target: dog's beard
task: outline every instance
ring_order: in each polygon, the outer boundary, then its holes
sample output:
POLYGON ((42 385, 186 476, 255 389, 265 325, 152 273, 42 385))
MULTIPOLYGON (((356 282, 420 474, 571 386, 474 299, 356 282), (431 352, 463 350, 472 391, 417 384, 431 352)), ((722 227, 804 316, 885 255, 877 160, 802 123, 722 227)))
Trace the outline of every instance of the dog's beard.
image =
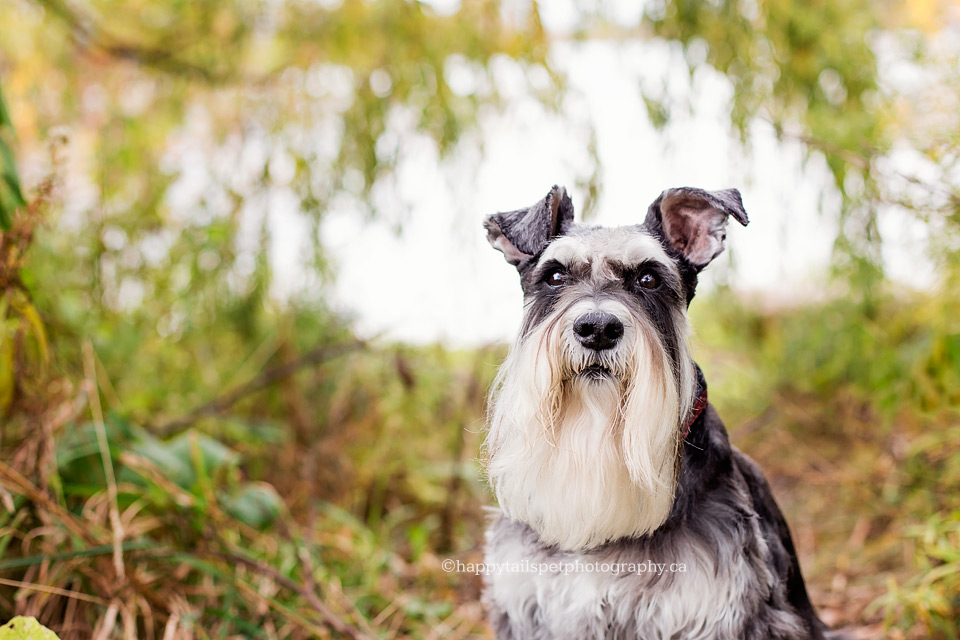
POLYGON ((486 443, 488 477, 501 507, 508 517, 529 524, 545 542, 567 550, 592 548, 615 539, 645 535, 662 525, 671 512, 676 485, 681 418, 689 412, 694 375, 686 344, 686 317, 678 317, 681 370, 676 371, 652 327, 635 318, 617 350, 600 356, 587 353, 563 339, 562 318, 548 322, 515 345, 501 369, 491 397, 489 431, 486 443))

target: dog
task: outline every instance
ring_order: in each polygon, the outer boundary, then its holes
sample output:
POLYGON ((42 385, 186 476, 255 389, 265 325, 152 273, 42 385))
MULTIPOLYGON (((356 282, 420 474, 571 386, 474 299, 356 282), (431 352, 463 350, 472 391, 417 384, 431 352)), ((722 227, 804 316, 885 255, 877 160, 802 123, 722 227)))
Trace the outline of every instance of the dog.
POLYGON ((486 532, 484 601, 498 640, 554 639, 735 640, 817 639, 832 638, 810 603, 788 526, 758 465, 730 444, 725 427, 707 397, 707 385, 690 352, 688 311, 701 271, 724 250, 728 219, 749 224, 738 190, 710 191, 687 187, 664 190, 649 207, 641 224, 611 228, 574 223, 574 207, 564 188, 555 186, 543 200, 528 208, 488 216, 484 222, 488 240, 519 273, 524 299, 523 324, 490 392, 484 452, 486 476, 499 505, 486 532))

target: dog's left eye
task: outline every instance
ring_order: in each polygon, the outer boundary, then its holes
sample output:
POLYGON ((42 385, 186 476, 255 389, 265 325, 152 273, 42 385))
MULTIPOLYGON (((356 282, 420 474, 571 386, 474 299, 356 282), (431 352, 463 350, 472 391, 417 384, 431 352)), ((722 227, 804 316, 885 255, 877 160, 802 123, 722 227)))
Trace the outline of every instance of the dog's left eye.
POLYGON ((661 282, 659 277, 653 271, 643 271, 636 277, 635 284, 640 287, 646 289, 654 289, 658 287, 661 282))
POLYGON ((566 275, 563 269, 559 268, 553 268, 545 274, 544 280, 550 287, 558 287, 563 285, 566 279, 566 275))

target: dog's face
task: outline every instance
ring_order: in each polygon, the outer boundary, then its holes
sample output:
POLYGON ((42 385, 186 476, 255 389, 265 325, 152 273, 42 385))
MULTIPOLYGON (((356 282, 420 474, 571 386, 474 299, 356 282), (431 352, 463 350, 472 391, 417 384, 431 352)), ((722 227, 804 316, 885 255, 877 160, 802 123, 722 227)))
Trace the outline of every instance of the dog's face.
POLYGON ((748 223, 737 191, 710 192, 690 188, 666 190, 650 207, 642 225, 614 228, 574 225, 572 204, 563 189, 556 187, 542 201, 529 208, 490 216, 485 223, 489 241, 518 269, 524 294, 524 326, 500 372, 491 400, 489 433, 486 441, 488 476, 502 508, 509 517, 530 524, 544 541, 568 549, 591 548, 617 538, 643 535, 661 526, 673 505, 682 426, 693 402, 696 372, 688 348, 687 304, 692 299, 699 271, 723 250, 727 217, 748 223))

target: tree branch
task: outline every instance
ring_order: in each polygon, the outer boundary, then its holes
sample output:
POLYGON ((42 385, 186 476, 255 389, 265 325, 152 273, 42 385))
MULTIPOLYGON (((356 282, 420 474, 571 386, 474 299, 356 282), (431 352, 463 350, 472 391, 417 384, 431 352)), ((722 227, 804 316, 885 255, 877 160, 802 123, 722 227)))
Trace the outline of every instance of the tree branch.
POLYGON ((73 41, 82 50, 101 53, 114 58, 131 61, 141 66, 155 69, 167 73, 195 78, 213 84, 247 80, 243 75, 227 69, 210 68, 182 58, 173 50, 127 42, 111 33, 89 15, 85 15, 62 0, 35 0, 62 20, 70 30, 73 41))
POLYGON ((221 414, 246 396, 266 388, 292 375, 301 369, 367 347, 367 341, 358 340, 353 342, 320 346, 290 361, 271 367, 238 388, 223 394, 205 404, 198 407, 181 417, 154 427, 151 431, 162 436, 170 435, 190 425, 203 417, 221 414))
POLYGON ((229 562, 235 565, 243 565, 269 578, 278 584, 300 595, 322 616, 326 625, 338 633, 354 640, 369 640, 369 638, 356 628, 348 624, 336 616, 319 597, 313 589, 305 585, 300 584, 285 576, 272 566, 236 553, 226 553, 220 552, 210 554, 221 560, 229 562))

